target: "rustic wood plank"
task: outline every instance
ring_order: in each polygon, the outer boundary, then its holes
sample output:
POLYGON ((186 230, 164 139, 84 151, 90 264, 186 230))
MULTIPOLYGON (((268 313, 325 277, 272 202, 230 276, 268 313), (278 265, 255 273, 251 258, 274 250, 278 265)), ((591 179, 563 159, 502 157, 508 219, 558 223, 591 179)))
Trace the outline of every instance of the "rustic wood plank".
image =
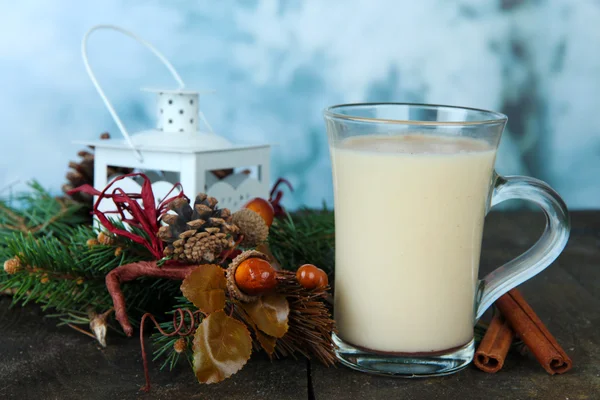
MULTIPOLYGON (((493 398, 536 398, 553 399, 596 398, 600 392, 600 312, 600 248, 599 244, 600 212, 575 212, 573 216, 573 235, 565 251, 551 267, 521 287, 525 297, 574 361, 575 369, 561 376, 548 376, 531 355, 510 354, 503 369, 496 374, 486 374, 472 367, 448 377, 419 380, 409 380, 378 377, 360 373, 341 367, 328 369, 312 363, 311 373, 313 388, 317 399, 346 399, 350 398, 373 399, 400 398, 408 399, 425 398, 457 398, 470 399, 493 398)), ((522 213, 494 213, 489 216, 486 226, 482 259, 482 273, 489 271, 528 248, 537 238, 543 227, 543 217, 536 213, 522 213)))
MULTIPOLYGON (((109 346, 102 350, 89 338, 65 327, 57 329, 55 320, 43 318, 39 308, 35 306, 9 308, 10 298, 0 295, 0 399, 125 399, 134 398, 140 394, 139 389, 144 383, 139 340, 111 336, 109 346)), ((305 362, 290 359, 271 362, 260 354, 254 356, 240 372, 222 383, 211 385, 199 385, 186 361, 181 360, 179 366, 172 372, 159 370, 157 363, 151 363, 152 391, 143 399, 289 399, 307 399, 307 371, 305 362)))

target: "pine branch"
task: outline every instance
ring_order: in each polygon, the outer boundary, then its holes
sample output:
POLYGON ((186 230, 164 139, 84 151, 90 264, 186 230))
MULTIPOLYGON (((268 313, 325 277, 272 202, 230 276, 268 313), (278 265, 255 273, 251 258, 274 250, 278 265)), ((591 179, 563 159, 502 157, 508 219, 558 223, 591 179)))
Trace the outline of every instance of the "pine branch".
MULTIPOLYGON (((171 337, 163 335, 155 328, 155 332, 151 336, 151 340, 155 348, 153 355, 153 362, 162 359, 161 370, 168 367, 171 371, 177 364, 181 356, 185 357, 191 367, 193 360, 192 345, 193 335, 182 337, 186 342, 185 350, 181 353, 175 350, 175 343, 183 336, 176 335, 171 337)), ((162 330, 170 333, 175 331, 172 314, 175 314, 175 309, 188 309, 193 312, 198 310, 188 299, 180 295, 175 298, 176 302, 172 310, 166 313, 168 316, 165 321, 159 324, 162 330)), ((185 318, 185 324, 189 327, 190 323, 189 318, 185 318)))
POLYGON ((69 199, 53 197, 35 181, 29 184, 31 191, 19 194, 11 198, 0 200, 0 241, 5 237, 15 232, 30 232, 37 237, 49 235, 63 236, 69 228, 82 223, 91 222, 91 217, 82 214, 83 206, 74 202, 69 199))
MULTIPOLYGON (((118 241, 110 245, 87 246, 88 239, 96 237, 97 233, 91 226, 80 226, 68 229, 66 237, 59 238, 54 236, 37 238, 32 234, 15 233, 2 241, 5 246, 2 250, 4 260, 17 256, 22 265, 21 270, 11 276, 4 272, 0 273, 0 292, 9 289, 14 291, 13 302, 23 305, 32 302, 39 303, 44 311, 50 311, 63 322, 74 323, 73 319, 74 315, 84 318, 77 323, 89 322, 87 316, 90 305, 96 312, 102 312, 112 307, 112 300, 106 288, 105 281, 106 274, 120 265, 149 258, 146 249, 142 246, 135 246, 131 243, 125 244, 118 241)), ((177 284, 160 280, 141 280, 124 288, 123 292, 132 314, 136 318, 148 310, 163 310, 164 306, 159 302, 169 299, 179 291, 177 284)))
POLYGON ((333 213, 326 211, 310 211, 306 210, 292 215, 288 215, 284 218, 276 220, 271 227, 268 240, 270 249, 276 259, 281 261, 283 269, 294 270, 303 264, 308 263, 316 265, 324 270, 330 275, 333 271, 335 238, 334 231, 333 213))
MULTIPOLYGON (((105 275, 120 265, 152 258, 145 247, 125 239, 117 238, 107 245, 98 244, 95 239, 98 232, 91 227, 92 218, 83 213, 85 207, 66 198, 54 198, 37 183, 32 182, 30 191, 0 201, 0 263, 17 256, 22 266, 18 273, 9 274, 0 268, 0 294, 10 294, 15 304, 39 303, 48 315, 60 319, 60 324, 82 325, 89 323, 89 308, 101 313, 112 306, 112 300, 105 286, 105 275)), ((123 290, 130 312, 136 319, 148 310, 162 312, 171 305, 173 296, 179 293, 178 284, 164 280, 143 279, 128 286, 123 290)), ((145 236, 145 231, 135 228, 130 228, 136 235, 145 236)), ((112 221, 116 227, 125 228, 121 221, 112 221)))

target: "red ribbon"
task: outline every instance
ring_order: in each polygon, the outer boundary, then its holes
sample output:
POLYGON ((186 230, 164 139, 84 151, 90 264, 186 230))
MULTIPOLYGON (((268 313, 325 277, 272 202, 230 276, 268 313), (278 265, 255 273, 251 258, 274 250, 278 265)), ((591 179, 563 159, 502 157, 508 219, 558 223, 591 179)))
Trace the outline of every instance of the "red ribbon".
POLYGON ((82 192, 99 197, 94 204, 92 212, 106 229, 113 234, 127 238, 146 247, 156 259, 161 259, 163 255, 163 242, 157 236, 160 225, 160 218, 168 211, 168 207, 171 202, 179 198, 186 198, 180 183, 176 183, 157 207, 150 179, 143 173, 133 173, 120 176, 115 179, 101 192, 87 184, 71 190, 67 194, 82 192), (141 189, 141 193, 126 193, 121 188, 117 187, 110 192, 109 191, 117 182, 125 178, 138 176, 144 180, 141 189), (118 214, 123 222, 133 227, 141 229, 147 236, 141 235, 119 228, 108 218, 106 214, 118 214), (104 199, 111 199, 116 206, 116 210, 103 212, 98 209, 100 202, 104 199), (180 193, 174 196, 169 197, 176 188, 180 188, 180 193), (141 198, 142 206, 137 202, 141 198), (130 214, 131 218, 126 217, 126 213, 130 214))

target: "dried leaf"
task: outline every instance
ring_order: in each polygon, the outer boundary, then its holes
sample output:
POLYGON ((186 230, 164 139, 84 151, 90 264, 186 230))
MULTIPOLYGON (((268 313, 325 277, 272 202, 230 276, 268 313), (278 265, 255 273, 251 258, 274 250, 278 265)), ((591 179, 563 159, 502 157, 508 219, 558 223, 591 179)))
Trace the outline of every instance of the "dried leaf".
POLYGON ((274 353, 276 345, 277 338, 274 337, 266 334, 260 330, 256 330, 255 333, 256 333, 256 337, 261 346, 266 353, 270 356, 274 353))
POLYGON ((268 335, 260 330, 256 325, 253 320, 243 308, 236 308, 236 309, 243 323, 252 328, 256 338, 259 343, 264 351, 270 356, 274 353, 276 345, 277 338, 272 336, 268 335))
POLYGON ((193 368, 199 382, 208 384, 220 382, 234 374, 242 368, 250 357, 252 349, 252 341, 249 331, 243 323, 226 315, 224 311, 217 311, 206 317, 196 330, 193 343, 193 368))
POLYGON ((212 264, 200 265, 200 266, 192 271, 183 281, 181 286, 181 290, 184 296, 203 312, 207 314, 224 309, 226 298, 225 292, 226 288, 226 280, 224 271, 220 266, 212 264))
POLYGON ((285 296, 278 294, 268 294, 260 297, 255 301, 251 303, 244 303, 242 306, 260 330, 269 335, 278 338, 284 336, 288 329, 289 304, 285 296))

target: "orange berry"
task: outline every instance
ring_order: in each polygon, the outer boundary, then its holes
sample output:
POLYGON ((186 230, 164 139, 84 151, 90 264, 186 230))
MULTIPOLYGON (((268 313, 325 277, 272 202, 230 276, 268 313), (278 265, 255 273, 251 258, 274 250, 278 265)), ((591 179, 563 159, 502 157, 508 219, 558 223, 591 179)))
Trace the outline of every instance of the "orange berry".
POLYGON ((252 296, 261 294, 270 291, 275 288, 277 283, 276 276, 276 272, 269 262, 260 258, 249 258, 242 262, 237 268, 235 272, 235 280, 238 287, 242 292, 252 296))
POLYGON ((326 273, 321 269, 311 264, 306 264, 298 268, 296 275, 297 280, 304 288, 309 289, 322 288, 328 285, 328 277, 326 273))
POLYGON ((262 198, 256 198, 252 199, 243 207, 253 211, 259 214, 263 219, 268 227, 271 227, 274 217, 274 208, 270 202, 262 198))

